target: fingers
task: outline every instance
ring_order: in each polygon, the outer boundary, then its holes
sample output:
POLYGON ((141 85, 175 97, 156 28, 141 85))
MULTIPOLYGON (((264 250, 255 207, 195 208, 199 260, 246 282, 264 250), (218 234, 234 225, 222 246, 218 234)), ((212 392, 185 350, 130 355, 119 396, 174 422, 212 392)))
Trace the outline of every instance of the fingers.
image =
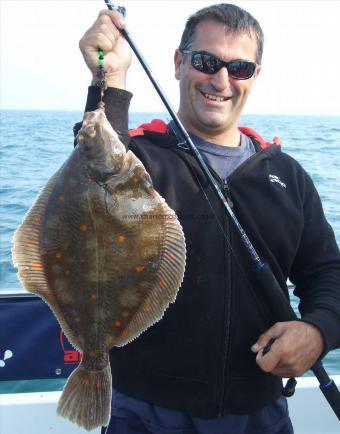
POLYGON ((119 37, 119 32, 109 28, 104 25, 102 25, 93 29, 89 32, 84 35, 79 44, 80 48, 84 50, 88 47, 99 49, 99 48, 107 52, 112 51, 115 45, 116 41, 119 37))
POLYGON ((93 25, 88 29, 79 42, 79 47, 84 58, 85 62, 92 73, 93 78, 92 82, 95 83, 98 66, 98 49, 103 50, 105 55, 104 67, 105 71, 105 77, 107 85, 115 87, 124 88, 127 71, 131 63, 131 50, 128 43, 122 35, 121 31, 126 25, 125 20, 120 13, 106 10, 102 10, 93 25))
POLYGON ((277 341, 281 336, 283 332, 281 323, 276 323, 276 324, 260 336, 256 343, 251 347, 252 351, 257 353, 256 360, 257 363, 263 371, 273 373, 275 369, 279 364, 281 359, 281 355, 280 346, 278 346, 277 341))
POLYGON ((256 343, 251 347, 251 351, 256 352, 263 351, 264 347, 268 345, 271 341, 273 341, 279 338, 282 334, 284 330, 284 323, 276 323, 276 324, 260 336, 256 343))
POLYGON ((89 28, 80 41, 79 45, 82 51, 84 51, 89 47, 98 49, 99 48, 107 52, 112 50, 117 40, 121 36, 120 29, 126 25, 122 25, 118 15, 120 15, 118 12, 102 11, 93 25, 89 28))
POLYGON ((302 374, 313 365, 323 351, 323 342, 321 334, 315 327, 302 321, 289 321, 291 322, 279 323, 276 324, 259 337, 258 341, 251 347, 252 351, 257 353, 256 361, 262 370, 283 377, 298 376, 302 374), (271 343, 270 350, 266 353, 265 348, 270 341, 271 343))
POLYGON ((117 11, 101 10, 98 16, 98 19, 101 19, 101 17, 104 17, 105 20, 107 16, 110 19, 114 26, 115 26, 119 29, 122 29, 126 27, 126 21, 122 14, 121 14, 117 11))
POLYGON ((258 352, 256 357, 256 361, 262 370, 269 373, 269 372, 274 375, 285 376, 289 368, 290 375, 292 375, 290 365, 291 361, 283 362, 288 359, 289 353, 289 349, 285 347, 285 344, 278 339, 273 342, 270 349, 268 353, 264 354, 263 350, 258 352))

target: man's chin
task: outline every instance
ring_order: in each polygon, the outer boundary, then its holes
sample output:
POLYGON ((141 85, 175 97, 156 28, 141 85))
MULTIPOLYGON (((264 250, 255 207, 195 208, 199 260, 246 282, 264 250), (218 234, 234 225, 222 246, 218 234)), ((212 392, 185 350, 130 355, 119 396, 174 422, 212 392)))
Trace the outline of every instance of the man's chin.
POLYGON ((201 122, 201 128, 211 132, 219 133, 223 131, 231 124, 231 120, 229 117, 225 116, 223 117, 202 117, 201 122))

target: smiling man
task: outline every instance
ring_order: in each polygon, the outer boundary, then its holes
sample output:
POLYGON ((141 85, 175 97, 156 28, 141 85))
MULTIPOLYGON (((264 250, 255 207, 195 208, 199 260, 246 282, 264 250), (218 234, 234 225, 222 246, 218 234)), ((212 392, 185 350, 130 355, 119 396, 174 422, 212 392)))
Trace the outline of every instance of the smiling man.
POLYGON ((176 77, 180 82, 180 105, 178 114, 187 130, 213 143, 237 147, 240 143, 240 133, 238 129, 238 121, 243 107, 259 73, 261 68, 257 63, 258 42, 255 31, 249 28, 247 33, 240 33, 228 28, 223 21, 219 22, 214 19, 207 18, 198 23, 194 32, 190 37, 189 31, 184 32, 179 49, 175 52, 175 65, 176 77), (226 60, 230 62, 225 64, 226 60))
POLYGON ((131 93, 125 89, 126 77, 131 61, 131 50, 119 31, 127 24, 118 12, 103 11, 80 41, 80 48, 93 76, 85 111, 96 109, 100 98, 98 83, 98 49, 104 50, 105 79, 108 86, 104 95, 107 117, 127 147, 135 153, 149 172, 155 188, 178 215, 184 231, 187 245, 187 257, 185 277, 176 301, 165 313, 163 319, 125 347, 113 349, 110 354, 113 376, 112 418, 108 427, 102 430, 108 434, 167 433, 196 434, 291 434, 293 430, 288 413, 286 400, 282 396, 282 377, 301 375, 321 356, 340 345, 340 257, 332 229, 325 219, 319 197, 310 178, 300 165, 274 144, 266 143, 257 133, 237 127, 242 110, 261 70, 263 34, 258 22, 245 10, 230 4, 218 4, 201 10, 189 17, 174 58, 175 74, 180 90, 179 116, 262 258, 269 264, 287 298, 287 277, 295 284, 295 294, 300 297, 301 321, 278 323, 253 276, 254 271, 239 236, 207 183, 204 175, 180 136, 174 123, 153 122, 128 133, 128 112, 131 93), (269 342, 272 348, 266 354, 262 351, 269 342))

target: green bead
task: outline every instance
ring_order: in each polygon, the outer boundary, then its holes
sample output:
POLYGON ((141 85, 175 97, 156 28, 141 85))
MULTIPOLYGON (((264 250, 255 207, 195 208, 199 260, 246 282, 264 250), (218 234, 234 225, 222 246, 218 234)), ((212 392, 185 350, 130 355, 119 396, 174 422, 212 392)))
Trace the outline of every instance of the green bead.
POLYGON ((98 61, 98 65, 104 65, 104 60, 100 59, 98 61))
POLYGON ((103 58, 104 54, 103 50, 98 50, 98 53, 101 58, 102 56, 103 58))

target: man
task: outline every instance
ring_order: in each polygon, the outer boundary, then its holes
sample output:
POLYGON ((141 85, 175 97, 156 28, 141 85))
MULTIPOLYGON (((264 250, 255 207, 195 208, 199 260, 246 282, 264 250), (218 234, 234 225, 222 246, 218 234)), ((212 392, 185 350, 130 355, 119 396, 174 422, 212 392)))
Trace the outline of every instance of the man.
POLYGON ((114 389, 111 421, 106 433, 183 433, 218 434, 293 433, 286 402, 281 394, 283 377, 301 375, 329 350, 340 346, 340 255, 331 229, 324 217, 320 201, 310 178, 298 164, 274 145, 268 147, 259 137, 251 137, 238 130, 239 117, 261 69, 263 34, 258 22, 248 13, 234 5, 222 4, 202 9, 189 18, 174 58, 176 78, 180 85, 179 117, 214 174, 241 223, 263 259, 268 262, 286 296, 288 276, 296 286, 296 293, 301 299, 302 321, 278 323, 252 276, 254 272, 239 236, 208 185, 203 173, 181 139, 173 122, 168 125, 147 126, 144 132, 128 136, 127 115, 131 94, 125 90, 126 75, 131 61, 131 50, 119 31, 126 23, 117 12, 102 11, 94 24, 83 36, 80 45, 84 58, 93 75, 85 110, 97 109, 100 94, 97 84, 98 47, 104 51, 107 88, 104 97, 107 117, 124 142, 141 160, 150 174, 156 189, 176 212, 184 229, 187 246, 187 261, 185 277, 176 301, 166 312, 163 319, 125 347, 112 349, 111 356, 114 389), (263 348, 272 342, 270 351, 263 355, 263 348))

